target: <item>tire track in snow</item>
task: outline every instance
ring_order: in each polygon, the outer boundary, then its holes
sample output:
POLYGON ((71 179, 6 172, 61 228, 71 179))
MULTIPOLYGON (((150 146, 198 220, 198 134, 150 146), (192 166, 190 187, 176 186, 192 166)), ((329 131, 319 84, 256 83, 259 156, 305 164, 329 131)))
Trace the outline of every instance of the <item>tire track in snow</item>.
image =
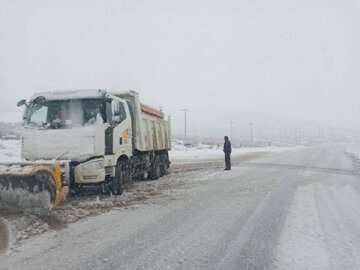
POLYGON ((318 185, 318 193, 319 193, 317 202, 324 232, 325 232, 325 239, 328 249, 330 255, 331 269, 359 269, 360 261, 360 248, 359 244, 360 237, 358 233, 360 228, 359 211, 352 208, 349 204, 358 204, 360 197, 353 187, 349 186, 334 188, 336 187, 330 186, 318 185))
POLYGON ((313 185, 309 185, 305 186, 300 186, 295 193, 293 201, 287 218, 284 227, 277 252, 277 260, 276 269, 315 269, 330 269, 329 258, 323 232, 321 227, 317 209, 316 206, 315 194, 313 185))
POLYGON ((353 186, 340 184, 332 185, 328 182, 324 183, 318 182, 298 187, 296 192, 282 233, 277 251, 277 260, 276 269, 335 269, 359 269, 360 263, 360 211, 357 207, 360 201, 360 195, 353 186))

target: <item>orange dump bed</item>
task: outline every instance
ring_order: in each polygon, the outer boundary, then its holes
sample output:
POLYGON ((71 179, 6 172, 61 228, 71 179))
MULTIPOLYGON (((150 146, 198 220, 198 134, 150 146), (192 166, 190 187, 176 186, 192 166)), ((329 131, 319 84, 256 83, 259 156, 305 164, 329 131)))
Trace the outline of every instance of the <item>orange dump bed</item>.
POLYGON ((156 117, 161 118, 159 119, 164 119, 164 113, 162 111, 158 110, 146 105, 142 104, 141 105, 141 111, 146 114, 156 117))

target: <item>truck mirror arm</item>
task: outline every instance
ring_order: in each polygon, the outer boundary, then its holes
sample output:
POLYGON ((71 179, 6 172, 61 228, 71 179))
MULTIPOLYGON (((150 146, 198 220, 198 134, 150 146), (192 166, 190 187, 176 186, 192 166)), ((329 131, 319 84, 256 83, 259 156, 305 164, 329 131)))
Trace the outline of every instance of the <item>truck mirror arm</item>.
POLYGON ((21 107, 25 105, 27 108, 28 106, 27 102, 24 98, 22 101, 21 99, 18 103, 17 101, 17 107, 21 107))

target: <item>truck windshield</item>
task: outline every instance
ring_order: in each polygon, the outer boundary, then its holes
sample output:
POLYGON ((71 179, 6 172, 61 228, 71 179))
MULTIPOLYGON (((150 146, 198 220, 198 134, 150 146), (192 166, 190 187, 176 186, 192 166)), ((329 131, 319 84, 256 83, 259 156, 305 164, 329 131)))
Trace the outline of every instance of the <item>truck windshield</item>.
POLYGON ((31 103, 26 112, 26 119, 27 125, 31 126, 47 128, 51 129, 68 128, 91 125, 95 123, 97 115, 100 114, 105 121, 105 105, 103 100, 99 99, 80 99, 77 100, 48 101, 44 104, 31 103))

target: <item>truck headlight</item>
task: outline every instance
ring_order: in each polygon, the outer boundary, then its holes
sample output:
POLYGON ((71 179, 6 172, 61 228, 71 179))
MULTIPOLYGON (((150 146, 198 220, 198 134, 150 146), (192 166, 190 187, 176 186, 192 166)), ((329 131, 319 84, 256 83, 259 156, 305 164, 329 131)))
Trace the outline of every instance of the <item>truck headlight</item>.
POLYGON ((104 169, 105 165, 104 159, 94 159, 96 160, 92 160, 79 165, 83 171, 87 171, 88 170, 90 171, 95 170, 99 170, 104 169))

